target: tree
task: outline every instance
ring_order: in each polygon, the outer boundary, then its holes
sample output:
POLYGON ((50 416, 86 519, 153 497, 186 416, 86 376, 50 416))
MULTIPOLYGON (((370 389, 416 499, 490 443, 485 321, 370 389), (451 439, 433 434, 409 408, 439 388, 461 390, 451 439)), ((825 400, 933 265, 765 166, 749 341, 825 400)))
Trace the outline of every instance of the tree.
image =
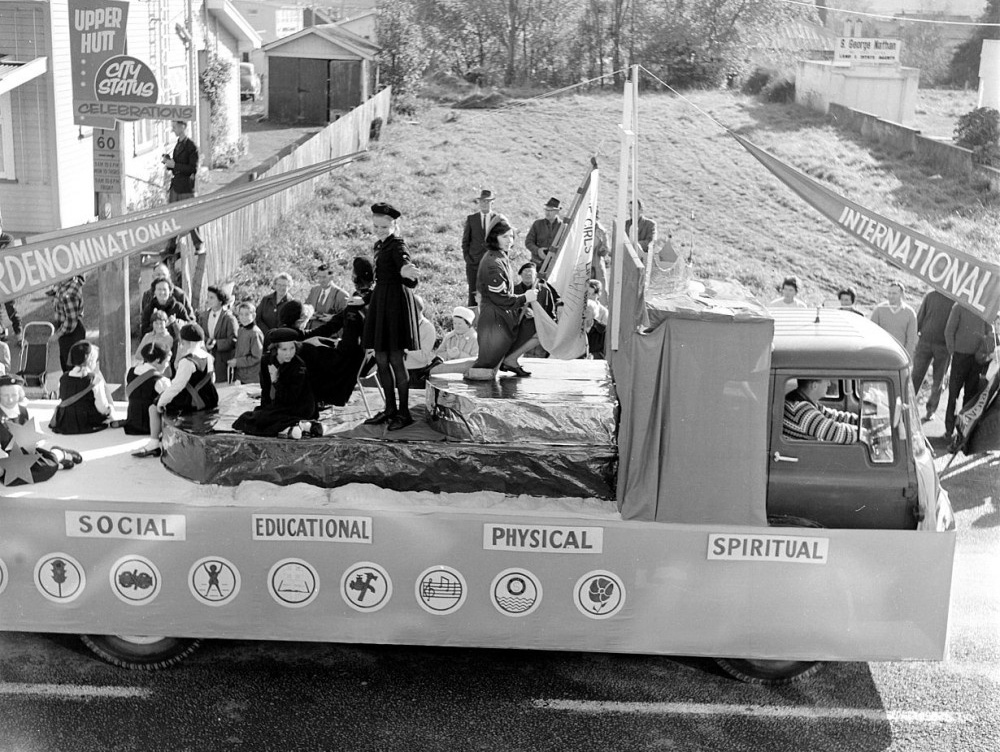
POLYGON ((420 28, 415 21, 413 4, 407 0, 384 0, 379 6, 377 21, 377 38, 382 49, 378 56, 382 80, 386 84, 392 86, 394 96, 398 98, 413 93, 421 78, 428 59, 428 53, 420 28))
MULTIPOLYGON (((1000 39, 1000 29, 996 26, 977 26, 969 40, 958 46, 952 58, 949 68, 949 79, 952 84, 962 86, 978 86, 978 81, 981 51, 983 39, 1000 39)), ((979 19, 980 23, 987 23, 996 24, 1000 23, 1000 0, 988 0, 986 9, 979 19)))

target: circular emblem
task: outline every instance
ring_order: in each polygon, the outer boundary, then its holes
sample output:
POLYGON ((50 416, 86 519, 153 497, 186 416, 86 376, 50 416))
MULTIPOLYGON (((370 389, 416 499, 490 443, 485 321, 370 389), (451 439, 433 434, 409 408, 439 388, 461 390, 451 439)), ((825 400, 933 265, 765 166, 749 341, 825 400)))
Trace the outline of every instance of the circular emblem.
POLYGON ((222 606, 232 601, 239 592, 241 583, 239 571, 230 561, 217 557, 206 557, 195 562, 189 573, 188 582, 191 592, 198 601, 204 604, 212 606, 222 606))
POLYGON ((503 571, 494 578, 491 587, 491 599, 496 609, 505 615, 515 617, 525 616, 536 610, 542 600, 542 587, 540 582, 533 573, 525 569, 519 568, 511 568, 503 571))
POLYGON ((0 592, 2 594, 6 587, 9 580, 9 573, 6 565, 4 561, 0 558, 0 592))
POLYGON ((79 597, 86 585, 86 576, 83 567, 76 559, 63 553, 51 553, 41 558, 36 564, 34 570, 34 581, 39 591, 45 598, 58 603, 68 603, 79 597))
POLYGON ((280 605, 292 608, 304 607, 313 601, 318 595, 320 584, 318 572, 308 563, 300 559, 288 558, 279 561, 271 567, 268 577, 268 586, 270 594, 280 605))
POLYGON ((442 615, 454 613, 464 604, 467 594, 467 586, 463 576, 456 570, 450 567, 439 565, 425 570, 416 580, 415 593, 418 604, 429 613, 442 615))
POLYGON ((623 608, 626 598, 626 593, 624 585, 621 579, 613 573, 605 570, 595 570, 584 575, 577 582, 574 589, 574 600, 577 607, 584 615, 594 619, 606 619, 615 615, 623 608))
POLYGON ((158 99, 158 86, 154 73, 144 61, 127 55, 117 55, 106 60, 99 68, 94 80, 95 92, 98 101, 141 103, 155 104, 158 99))
POLYGON ((391 580, 386 570, 377 564, 369 562, 359 562, 346 570, 341 580, 341 595, 348 605, 361 612, 374 612, 384 607, 392 596, 392 585, 391 580))
POLYGON ((161 579, 159 571, 151 561, 145 557, 137 555, 130 555, 121 558, 111 567, 110 580, 112 590, 119 599, 131 605, 144 605, 152 601, 158 595, 161 585, 161 579))

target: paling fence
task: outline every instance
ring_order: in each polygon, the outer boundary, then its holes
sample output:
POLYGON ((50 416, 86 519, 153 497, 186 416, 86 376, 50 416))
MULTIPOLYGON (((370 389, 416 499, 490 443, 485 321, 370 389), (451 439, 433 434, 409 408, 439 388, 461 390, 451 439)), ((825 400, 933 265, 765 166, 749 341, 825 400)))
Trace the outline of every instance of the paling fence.
MULTIPOLYGON (((238 267, 243 253, 254 243, 277 226, 284 216, 294 208, 312 197, 318 182, 324 178, 317 178, 302 183, 229 214, 202 227, 201 234, 209 251, 203 258, 205 266, 202 273, 195 275, 196 299, 204 299, 201 293, 205 285, 229 278, 238 267)), ((280 174, 294 169, 359 151, 368 147, 372 123, 380 117, 382 123, 387 122, 390 110, 391 88, 386 88, 365 102, 326 127, 264 172, 256 173, 254 179, 280 174)))

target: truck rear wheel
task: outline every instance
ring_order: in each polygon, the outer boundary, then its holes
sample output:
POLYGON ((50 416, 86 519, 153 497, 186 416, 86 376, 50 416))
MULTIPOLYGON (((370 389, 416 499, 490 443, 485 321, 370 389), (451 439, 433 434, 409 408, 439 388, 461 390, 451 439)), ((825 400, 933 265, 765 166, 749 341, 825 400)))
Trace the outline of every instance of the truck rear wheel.
MULTIPOLYGON (((718 658, 714 661, 728 675, 746 683, 767 686, 780 686, 803 680, 816 674, 823 668, 824 663, 815 661, 798 661, 718 658)), ((820 523, 805 518, 788 515, 768 515, 768 522, 770 527, 789 527, 822 528, 820 523)))
POLYGON ((131 635, 81 635, 81 639, 87 647, 103 660, 115 666, 132 670, 143 670, 150 671, 162 669, 175 665, 195 651, 202 644, 200 639, 131 635))

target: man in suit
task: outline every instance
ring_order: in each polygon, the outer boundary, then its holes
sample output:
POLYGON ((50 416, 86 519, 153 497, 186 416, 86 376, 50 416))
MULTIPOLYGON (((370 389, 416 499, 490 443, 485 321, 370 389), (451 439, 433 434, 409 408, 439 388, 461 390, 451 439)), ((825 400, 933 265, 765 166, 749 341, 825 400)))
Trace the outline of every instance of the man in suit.
POLYGON ((492 205, 496 197, 493 191, 488 189, 483 189, 479 197, 475 200, 478 204, 478 211, 466 217, 463 233, 462 244, 463 255, 466 266, 468 290, 468 307, 477 307, 476 290, 476 283, 479 264, 486 251, 486 231, 491 219, 497 215, 492 210, 492 205))
POLYGON ((345 310, 347 306, 349 297, 347 291, 334 283, 335 270, 332 265, 323 263, 317 267, 317 285, 313 286, 307 296, 305 304, 313 307, 314 312, 308 323, 308 328, 312 328, 328 321, 335 315, 345 310))
MULTIPOLYGON (((162 163, 172 174, 168 192, 168 204, 195 197, 195 180, 198 169, 199 157, 198 147, 187 135, 187 123, 183 121, 172 121, 172 131, 178 139, 171 155, 163 154, 162 163)), ((177 236, 168 240, 163 256, 164 261, 171 265, 177 254, 177 236)), ((204 253, 202 240, 197 228, 192 228, 190 235, 196 254, 204 253)))
POLYGON ((564 222, 560 216, 561 206, 560 200, 552 196, 544 206, 545 216, 534 221, 525 239, 525 246, 531 255, 530 261, 535 265, 540 277, 544 278, 547 272, 545 261, 548 255, 553 251, 556 240, 564 222))
MULTIPOLYGON (((643 206, 640 199, 636 203, 638 213, 637 234, 636 240, 643 252, 648 253, 651 245, 655 243, 657 236, 657 227, 655 221, 643 216, 643 206)), ((625 234, 629 235, 632 222, 629 218, 625 225, 625 234)))

